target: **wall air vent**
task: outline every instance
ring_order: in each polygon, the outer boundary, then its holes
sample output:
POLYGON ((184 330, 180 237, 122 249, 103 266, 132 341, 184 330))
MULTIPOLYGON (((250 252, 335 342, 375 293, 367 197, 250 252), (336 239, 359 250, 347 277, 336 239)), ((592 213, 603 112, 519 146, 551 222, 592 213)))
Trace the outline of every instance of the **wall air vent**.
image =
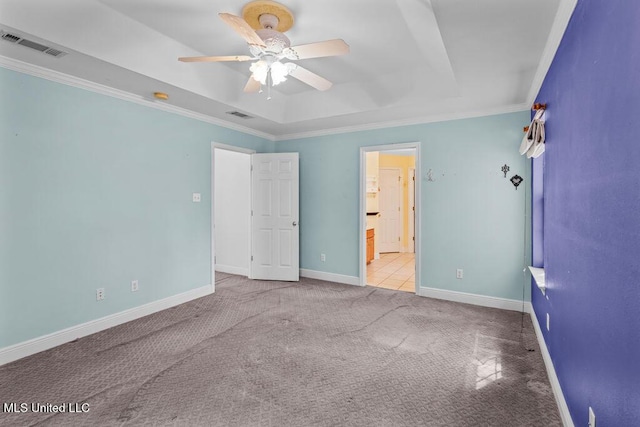
POLYGON ((249 119, 253 118, 252 116, 242 113, 238 111, 229 111, 231 112, 227 112, 227 114, 233 115, 243 119, 249 119))
POLYGON ((0 31, 1 36, 0 37, 4 40, 12 43, 21 45, 38 51, 49 55, 55 57, 60 57, 65 55, 68 53, 30 40, 29 40, 17 35, 0 31))

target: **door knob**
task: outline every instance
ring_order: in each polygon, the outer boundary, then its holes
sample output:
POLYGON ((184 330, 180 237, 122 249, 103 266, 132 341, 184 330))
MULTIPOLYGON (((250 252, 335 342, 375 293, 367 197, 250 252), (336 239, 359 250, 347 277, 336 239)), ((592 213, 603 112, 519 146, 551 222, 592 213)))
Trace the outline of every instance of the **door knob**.
POLYGON ((297 222, 295 221, 294 220, 292 225, 294 226, 297 226, 297 222))

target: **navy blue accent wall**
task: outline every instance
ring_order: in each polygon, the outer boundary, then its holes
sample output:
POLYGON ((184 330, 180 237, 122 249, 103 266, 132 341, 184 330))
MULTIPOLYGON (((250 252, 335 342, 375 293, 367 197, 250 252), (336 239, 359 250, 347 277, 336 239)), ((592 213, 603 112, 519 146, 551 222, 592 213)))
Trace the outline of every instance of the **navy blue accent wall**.
MULTIPOLYGON (((546 128, 547 142, 544 158, 544 204, 534 204, 533 208, 544 211, 543 243, 537 238, 533 254, 543 254, 548 290, 548 300, 535 288, 532 293, 532 300, 540 325, 546 325, 546 313, 550 313, 550 333, 543 327, 546 341, 575 426, 586 426, 588 422, 588 407, 592 406, 596 414, 598 426, 640 426, 640 2, 636 0, 580 0, 536 102, 548 103, 546 128)), ((542 163, 535 162, 534 175, 541 172, 542 163)))

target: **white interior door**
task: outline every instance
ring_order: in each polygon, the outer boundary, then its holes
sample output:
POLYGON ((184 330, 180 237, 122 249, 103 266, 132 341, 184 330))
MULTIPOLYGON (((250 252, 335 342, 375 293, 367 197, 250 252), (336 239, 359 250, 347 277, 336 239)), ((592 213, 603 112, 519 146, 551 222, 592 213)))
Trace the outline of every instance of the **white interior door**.
POLYGON ((400 214, 401 194, 401 171, 397 168, 380 168, 380 185, 379 202, 380 214, 379 223, 381 236, 379 241, 381 253, 392 252, 400 252, 400 246, 401 216, 400 214))
POLYGON ((252 237, 251 278, 265 280, 299 281, 299 176, 298 153, 252 154, 252 237))

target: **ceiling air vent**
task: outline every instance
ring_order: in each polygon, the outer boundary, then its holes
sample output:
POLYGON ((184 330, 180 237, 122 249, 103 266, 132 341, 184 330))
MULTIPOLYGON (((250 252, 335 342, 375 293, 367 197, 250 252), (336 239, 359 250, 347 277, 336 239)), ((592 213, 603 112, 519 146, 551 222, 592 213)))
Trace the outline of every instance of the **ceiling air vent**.
POLYGON ((15 43, 19 41, 20 41, 21 38, 17 36, 10 34, 6 33, 2 33, 2 39, 15 43))
POLYGON ((66 54, 67 53, 53 48, 50 48, 43 52, 51 56, 58 57, 62 56, 66 54))
POLYGON ((0 32, 2 39, 8 41, 12 43, 21 45, 38 51, 55 57, 60 57, 66 55, 67 53, 57 49, 26 39, 14 34, 3 32, 0 32))
POLYGON ((230 111, 232 112, 227 112, 227 114, 233 115, 243 119, 249 119, 253 118, 252 116, 242 113, 238 111, 230 111))

